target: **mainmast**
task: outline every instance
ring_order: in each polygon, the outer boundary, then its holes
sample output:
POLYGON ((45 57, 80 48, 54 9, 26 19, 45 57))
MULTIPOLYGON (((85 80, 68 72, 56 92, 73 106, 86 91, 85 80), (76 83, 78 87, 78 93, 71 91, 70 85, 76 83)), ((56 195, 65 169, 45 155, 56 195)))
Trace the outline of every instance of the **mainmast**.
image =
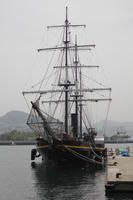
MULTIPOLYGON (((82 138, 82 105, 83 107, 82 100, 82 92, 80 91, 80 105, 79 103, 80 109, 80 138, 82 138)), ((81 68, 80 70, 80 90, 83 90, 82 89, 82 79, 81 68)))
POLYGON ((68 42, 69 44, 68 37, 68 24, 69 26, 68 21, 68 9, 66 6, 66 13, 65 28, 65 35, 66 33, 65 38, 65 42, 64 40, 65 48, 65 74, 66 72, 65 76, 66 74, 65 87, 66 91, 65 92, 65 132, 68 133, 68 92, 67 90, 69 86, 68 83, 69 83, 68 78, 68 67, 67 69, 68 63, 68 42))
MULTIPOLYGON (((76 90, 78 90, 78 84, 77 69, 78 62, 77 51, 77 34, 75 37, 75 80, 76 84, 75 82, 76 86, 76 90)), ((78 92, 76 92, 75 95, 75 101, 76 99, 75 103, 75 107, 76 115, 77 121, 76 119, 77 123, 76 121, 77 131, 76 136, 78 136, 78 100, 77 102, 78 98, 78 92)))

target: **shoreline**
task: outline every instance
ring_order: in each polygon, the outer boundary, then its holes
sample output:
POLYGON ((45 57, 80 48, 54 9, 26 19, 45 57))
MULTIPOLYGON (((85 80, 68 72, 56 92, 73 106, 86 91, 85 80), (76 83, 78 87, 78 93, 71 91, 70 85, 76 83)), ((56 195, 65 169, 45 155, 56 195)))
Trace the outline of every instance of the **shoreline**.
MULTIPOLYGON (((0 141, 0 145, 36 145, 36 141, 16 141, 10 140, 12 141, 0 141)), ((129 141, 130 140, 127 140, 123 141, 105 141, 105 144, 124 144, 133 143, 133 140, 129 141)))

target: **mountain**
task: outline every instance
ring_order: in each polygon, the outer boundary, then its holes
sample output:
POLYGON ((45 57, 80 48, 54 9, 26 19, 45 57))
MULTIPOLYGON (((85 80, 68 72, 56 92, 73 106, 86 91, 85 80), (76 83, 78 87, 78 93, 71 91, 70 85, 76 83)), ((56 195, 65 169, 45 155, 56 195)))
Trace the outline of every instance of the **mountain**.
POLYGON ((26 122, 28 118, 28 114, 24 112, 20 111, 13 111, 6 113, 4 116, 0 117, 0 134, 2 133, 9 132, 15 129, 15 130, 22 131, 26 131, 24 132, 30 131, 30 130, 26 124, 26 122))
MULTIPOLYGON (((6 113, 4 116, 0 117, 0 134, 2 133, 9 132, 15 129, 15 130, 29 132, 30 130, 26 124, 26 122, 28 118, 28 114, 24 112, 20 111, 13 111, 6 113)), ((129 135, 133 137, 133 122, 121 122, 110 120, 107 123, 106 136, 111 136, 117 133, 117 131, 124 131, 129 135)), ((102 130, 104 122, 105 121, 99 121, 99 122, 95 124, 96 129, 98 132, 99 133, 103 134, 102 130)))
MULTIPOLYGON (((105 136, 111 136, 115 134, 119 131, 120 132, 126 132, 128 135, 133 137, 133 122, 121 122, 110 120, 107 121, 107 126, 105 134, 107 135, 105 136)), ((104 123, 104 121, 100 121, 96 124, 95 125, 95 126, 98 131, 99 132, 101 133, 102 132, 102 128, 104 123)))

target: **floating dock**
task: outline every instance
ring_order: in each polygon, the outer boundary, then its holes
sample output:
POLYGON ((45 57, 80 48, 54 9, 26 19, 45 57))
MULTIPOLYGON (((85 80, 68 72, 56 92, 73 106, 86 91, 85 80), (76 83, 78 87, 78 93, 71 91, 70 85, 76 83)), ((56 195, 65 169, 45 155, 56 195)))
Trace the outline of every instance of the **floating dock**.
POLYGON ((118 152, 116 151, 110 151, 108 156, 107 173, 105 187, 107 193, 110 192, 118 192, 116 191, 125 192, 133 192, 133 147, 131 147, 126 151, 118 155, 118 152))

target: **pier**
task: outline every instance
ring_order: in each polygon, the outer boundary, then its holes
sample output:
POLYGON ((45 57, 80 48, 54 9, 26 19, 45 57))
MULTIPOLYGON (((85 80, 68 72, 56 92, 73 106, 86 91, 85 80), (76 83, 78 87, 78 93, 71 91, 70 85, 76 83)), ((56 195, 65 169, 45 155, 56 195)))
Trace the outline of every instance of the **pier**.
POLYGON ((133 147, 131 147, 130 146, 129 151, 125 151, 125 153, 121 154, 119 154, 119 156, 117 151, 113 152, 109 152, 108 159, 107 170, 106 181, 105 185, 106 193, 111 192, 115 192, 119 191, 124 192, 133 192, 133 147))

